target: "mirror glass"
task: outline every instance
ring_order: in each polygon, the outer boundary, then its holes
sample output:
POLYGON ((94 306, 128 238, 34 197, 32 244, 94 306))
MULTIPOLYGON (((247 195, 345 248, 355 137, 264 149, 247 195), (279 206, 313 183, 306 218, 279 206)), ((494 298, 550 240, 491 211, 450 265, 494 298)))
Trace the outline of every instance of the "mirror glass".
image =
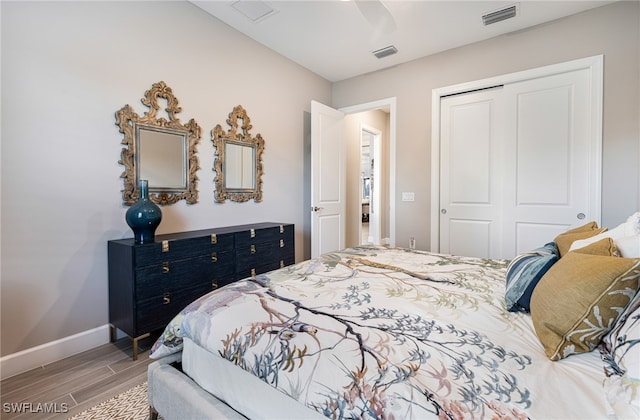
POLYGON ((136 158, 137 180, 144 179, 148 180, 150 191, 187 189, 187 146, 187 133, 170 130, 161 130, 154 128, 137 125, 136 129, 137 151, 136 158))
POLYGON ((225 141, 225 162, 224 171, 225 187, 230 190, 253 190, 255 187, 255 147, 240 144, 228 141, 225 141))
POLYGON ((211 133, 215 149, 214 171, 216 172, 215 183, 216 187, 215 194, 215 202, 222 203, 228 199, 237 202, 245 202, 252 199, 257 202, 262 201, 262 155, 264 148, 264 141, 260 133, 253 137, 250 133, 251 126, 249 118, 242 106, 237 105, 229 115, 227 122, 230 127, 226 132, 218 123, 211 133))
POLYGON ((196 172, 200 168, 196 147, 200 139, 201 129, 193 118, 183 125, 177 116, 181 109, 170 87, 161 81, 153 84, 151 89, 146 91, 142 103, 150 109, 142 116, 138 116, 128 104, 116 112, 116 123, 124 137, 122 141, 123 147, 119 163, 126 167, 121 175, 124 185, 122 192, 124 205, 133 205, 138 200, 140 193, 138 189, 139 180, 148 180, 150 199, 157 204, 172 204, 183 199, 190 205, 198 202, 197 179, 196 172), (161 110, 159 99, 166 101, 165 111, 168 118, 157 117, 157 112, 161 110))

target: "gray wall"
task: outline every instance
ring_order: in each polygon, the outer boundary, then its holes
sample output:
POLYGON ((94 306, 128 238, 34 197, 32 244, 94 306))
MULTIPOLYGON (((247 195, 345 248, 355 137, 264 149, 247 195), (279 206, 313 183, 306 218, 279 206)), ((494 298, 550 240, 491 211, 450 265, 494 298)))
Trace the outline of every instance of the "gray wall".
POLYGON ((202 129, 199 151, 199 203, 189 206, 183 201, 163 208, 163 219, 157 234, 263 221, 296 223, 296 257, 302 259, 303 193, 303 123, 312 99, 330 104, 330 83, 226 26, 187 2, 2 2, 2 64, 1 340, 3 356, 108 324, 107 265, 107 240, 133 236, 125 221, 121 195, 123 166, 119 164, 122 137, 115 123, 115 112, 128 103, 140 115, 149 110, 139 101, 154 82, 164 80, 172 89, 183 110, 178 116, 184 124, 193 117, 202 129), (213 197, 213 145, 209 135, 216 123, 228 128, 226 120, 233 107, 240 104, 246 109, 253 125, 252 134, 265 137, 263 202, 215 204, 213 197))
POLYGON ((639 175, 640 147, 640 81, 640 2, 618 2, 546 24, 444 52, 385 70, 339 82, 333 84, 333 106, 337 108, 394 96, 397 97, 397 129, 396 244, 407 247, 410 236, 415 236, 417 249, 430 249, 430 189, 431 137, 431 103, 432 89, 595 55, 604 54, 604 91, 602 225, 614 227, 640 208, 640 184, 639 175), (415 202, 401 202, 400 197, 403 191, 415 191, 415 202))

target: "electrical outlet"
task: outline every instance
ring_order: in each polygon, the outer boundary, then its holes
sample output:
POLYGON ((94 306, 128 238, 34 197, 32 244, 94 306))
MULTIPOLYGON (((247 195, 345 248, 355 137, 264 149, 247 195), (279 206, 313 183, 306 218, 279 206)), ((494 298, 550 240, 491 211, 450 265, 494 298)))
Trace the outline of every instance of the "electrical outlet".
POLYGON ((415 193, 413 192, 402 192, 402 201, 408 202, 412 202, 415 201, 415 193))

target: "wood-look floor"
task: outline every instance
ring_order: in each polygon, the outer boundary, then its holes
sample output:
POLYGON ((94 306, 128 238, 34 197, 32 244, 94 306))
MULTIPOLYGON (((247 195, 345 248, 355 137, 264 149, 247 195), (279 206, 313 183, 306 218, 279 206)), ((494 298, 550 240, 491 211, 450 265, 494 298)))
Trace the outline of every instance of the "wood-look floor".
POLYGON ((146 381, 147 377, 147 367, 152 361, 148 356, 148 351, 157 336, 139 341, 139 351, 138 360, 132 361, 132 341, 126 337, 115 342, 103 345, 96 348, 6 379, 0 382, 0 419, 66 419, 116 395, 146 381), (52 411, 58 409, 59 413, 46 413, 38 412, 38 404, 48 404, 52 411), (22 413, 14 412, 16 407, 21 407, 27 411, 22 413))

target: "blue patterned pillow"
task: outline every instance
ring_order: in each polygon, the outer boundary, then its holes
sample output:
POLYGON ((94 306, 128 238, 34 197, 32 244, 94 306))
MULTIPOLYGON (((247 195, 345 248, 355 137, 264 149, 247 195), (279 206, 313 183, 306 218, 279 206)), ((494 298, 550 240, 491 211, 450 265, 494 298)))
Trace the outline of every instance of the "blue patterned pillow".
POLYGON ((506 282, 506 292, 505 297, 507 310, 514 312, 523 311, 530 312, 530 303, 532 294, 535 287, 542 277, 559 258, 558 248, 554 242, 550 242, 543 246, 532 251, 519 255, 512 260, 507 267, 506 282))

